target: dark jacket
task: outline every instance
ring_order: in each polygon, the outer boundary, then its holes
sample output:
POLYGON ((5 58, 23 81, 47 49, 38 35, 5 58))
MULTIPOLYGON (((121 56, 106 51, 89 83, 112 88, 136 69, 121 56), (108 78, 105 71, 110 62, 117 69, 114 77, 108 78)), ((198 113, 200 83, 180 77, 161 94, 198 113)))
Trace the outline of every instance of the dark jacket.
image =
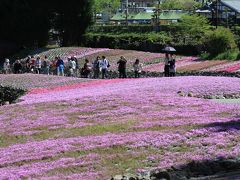
POLYGON ((121 59, 116 63, 120 65, 118 65, 118 70, 121 71, 126 69, 126 66, 127 60, 121 59))

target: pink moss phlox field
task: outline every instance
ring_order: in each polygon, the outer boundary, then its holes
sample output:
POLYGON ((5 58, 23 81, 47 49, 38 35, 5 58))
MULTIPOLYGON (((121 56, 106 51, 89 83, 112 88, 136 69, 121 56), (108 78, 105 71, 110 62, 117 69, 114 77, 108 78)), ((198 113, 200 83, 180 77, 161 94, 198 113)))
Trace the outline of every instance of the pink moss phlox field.
POLYGON ((239 70, 240 70, 240 63, 233 65, 224 69, 223 71, 230 72, 235 72, 239 70))
POLYGON ((233 72, 238 71, 236 70, 240 69, 239 65, 240 63, 239 61, 231 61, 233 62, 229 62, 225 64, 213 67, 208 70, 213 71, 220 71, 233 72))
MULTIPOLYGON (((22 97, 19 103, 0 107, 0 131, 1 135, 0 148, 0 179, 19 179, 23 178, 30 179, 91 179, 106 179, 111 176, 131 168, 129 158, 133 163, 138 159, 139 171, 147 170, 144 168, 163 168, 179 164, 184 164, 194 160, 199 161, 220 158, 240 157, 240 152, 239 138, 240 134, 240 104, 221 103, 214 100, 199 98, 208 95, 240 94, 240 79, 225 77, 192 77, 194 76, 169 78, 94 80, 87 82, 70 78, 71 84, 64 77, 60 83, 60 79, 49 79, 47 84, 44 80, 45 76, 39 76, 40 81, 30 80, 37 77, 30 75, 23 75, 31 85, 23 85, 30 91, 22 97), (186 94, 191 93, 193 97, 181 96, 179 92, 186 94), (119 167, 125 162, 123 169, 119 167)), ((14 76, 2 76, 10 82, 14 83, 14 76)), ((132 170, 136 172, 137 168, 132 170)))
POLYGON ((84 79, 68 77, 49 76, 45 75, 29 74, 11 74, 7 75, 1 74, 0 77, 0 84, 4 85, 5 86, 11 86, 17 88, 29 90, 29 89, 38 88, 49 88, 57 86, 61 86, 74 84, 82 82, 91 81, 90 79, 84 79))
POLYGON ((191 92, 196 95, 221 94, 226 94, 239 93, 239 79, 232 79, 221 77, 179 77, 177 78, 171 78, 166 81, 166 78, 162 78, 158 79, 157 78, 147 79, 106 80, 100 80, 100 82, 94 82, 86 83, 86 86, 81 84, 77 85, 72 85, 69 90, 65 85, 63 88, 59 87, 55 91, 45 89, 37 89, 31 90, 33 91, 20 99, 24 100, 22 104, 54 101, 63 100, 67 100, 85 97, 96 97, 102 95, 102 96, 110 94, 117 94, 121 95, 125 94, 127 89, 129 92, 127 98, 131 95, 142 93, 146 90, 147 92, 152 90, 152 92, 166 95, 170 94, 174 94, 173 98, 175 98, 178 91, 191 92), (96 89, 92 87, 95 84, 100 84, 104 84, 100 86, 96 89), (116 82, 113 87, 111 82, 116 82))
POLYGON ((26 165, 22 165, 21 167, 4 167, 0 169, 1 178, 14 179, 16 178, 17 179, 20 177, 29 176, 44 175, 44 173, 45 173, 52 170, 56 168, 67 168, 77 166, 91 166, 92 164, 97 162, 99 158, 94 154, 89 154, 89 155, 77 158, 62 158, 55 161, 47 162, 36 162, 30 163, 26 165))
POLYGON ((120 82, 128 80, 122 79, 114 79, 112 80, 108 80, 102 81, 98 80, 96 81, 82 82, 77 84, 73 84, 62 86, 58 86, 47 88, 36 88, 31 89, 29 93, 32 94, 38 94, 50 92, 53 92, 66 90, 79 88, 86 87, 90 87, 99 86, 103 84, 107 84, 111 83, 111 84, 120 82))
MULTIPOLYGON (((197 60, 199 59, 195 57, 180 57, 182 58, 178 58, 176 61, 176 65, 178 68, 181 67, 186 66, 190 64, 196 63, 200 63, 197 60)), ((152 64, 144 66, 144 70, 147 71, 160 72, 158 71, 163 72, 164 70, 164 62, 160 62, 162 63, 152 64)))
POLYGON ((104 48, 78 48, 70 47, 68 48, 62 48, 52 49, 39 54, 37 55, 43 56, 47 55, 50 59, 54 59, 57 56, 59 56, 63 58, 65 60, 67 60, 67 57, 72 56, 76 56, 78 58, 82 58, 86 56, 102 52, 108 51, 110 49, 104 48))

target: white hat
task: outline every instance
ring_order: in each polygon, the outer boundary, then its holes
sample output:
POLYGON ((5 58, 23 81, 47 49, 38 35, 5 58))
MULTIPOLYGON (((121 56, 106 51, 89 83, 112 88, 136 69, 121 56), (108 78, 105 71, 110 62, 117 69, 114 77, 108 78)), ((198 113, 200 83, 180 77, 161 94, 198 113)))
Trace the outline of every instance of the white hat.
POLYGON ((5 59, 5 62, 9 63, 11 61, 9 59, 5 59))

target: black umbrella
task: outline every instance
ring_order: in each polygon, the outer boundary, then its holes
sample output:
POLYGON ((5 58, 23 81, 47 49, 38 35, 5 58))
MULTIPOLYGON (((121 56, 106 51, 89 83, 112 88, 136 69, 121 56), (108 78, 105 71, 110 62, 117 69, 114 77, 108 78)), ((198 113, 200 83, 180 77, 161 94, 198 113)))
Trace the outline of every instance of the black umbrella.
POLYGON ((162 51, 170 53, 176 52, 176 49, 172 47, 168 46, 166 46, 162 51))

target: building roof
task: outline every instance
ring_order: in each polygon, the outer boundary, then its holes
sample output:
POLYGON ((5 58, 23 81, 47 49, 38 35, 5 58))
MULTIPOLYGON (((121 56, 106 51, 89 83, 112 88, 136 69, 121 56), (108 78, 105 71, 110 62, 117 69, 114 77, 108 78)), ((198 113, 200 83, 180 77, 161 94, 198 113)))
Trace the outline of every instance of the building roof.
POLYGON ((137 14, 134 18, 134 20, 151 20, 153 17, 154 13, 152 12, 141 12, 137 14))
MULTIPOLYGON (((126 20, 126 14, 124 13, 118 13, 114 15, 111 19, 113 21, 121 21, 126 20)), ((137 14, 128 14, 128 18, 129 20, 134 18, 136 15, 137 14)))
MULTIPOLYGON (((181 12, 169 11, 165 11, 161 13, 159 19, 162 20, 177 20, 181 19, 181 17, 186 13, 181 12)), ((154 12, 139 12, 141 13, 133 14, 129 14, 128 17, 129 20, 151 20, 153 18, 154 14, 154 12)), ((110 19, 113 21, 122 21, 126 19, 126 14, 124 13, 117 13, 110 19)))
POLYGON ((182 12, 170 11, 164 11, 166 12, 162 12, 160 16, 160 20, 178 20, 182 18, 182 16, 186 14, 187 13, 182 12))
POLYGON ((223 4, 233 10, 239 13, 240 13, 240 0, 221 0, 222 4, 223 4))
POLYGON ((121 13, 118 13, 114 15, 111 19, 111 20, 115 21, 119 21, 124 20, 125 17, 123 15, 125 14, 121 13))

